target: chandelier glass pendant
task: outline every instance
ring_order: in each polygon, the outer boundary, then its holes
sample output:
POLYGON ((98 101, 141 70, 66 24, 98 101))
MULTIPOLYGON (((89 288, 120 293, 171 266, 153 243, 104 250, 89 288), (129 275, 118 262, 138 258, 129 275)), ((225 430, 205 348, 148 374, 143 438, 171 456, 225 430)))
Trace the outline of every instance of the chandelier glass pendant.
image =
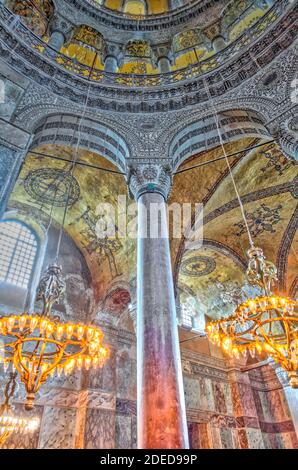
POLYGON ((262 289, 264 295, 249 299, 237 307, 232 316, 216 321, 210 322, 206 328, 206 332, 211 341, 222 347, 228 355, 238 357, 249 352, 253 358, 256 353, 266 353, 284 369, 288 372, 290 386, 298 389, 298 378, 297 374, 298 362, 298 317, 297 312, 298 302, 292 299, 272 294, 271 287, 277 280, 277 271, 274 264, 265 260, 262 249, 253 247, 248 250, 249 263, 246 274, 249 283, 262 289))
POLYGON ((32 409, 35 396, 41 385, 46 381, 48 377, 56 372, 60 375, 62 373, 68 375, 75 369, 87 369, 101 367, 109 355, 109 349, 102 344, 104 334, 98 327, 81 324, 65 323, 61 322, 59 318, 51 316, 52 305, 58 300, 65 288, 65 284, 61 276, 61 267, 54 263, 48 267, 40 282, 37 295, 37 300, 42 299, 44 305, 42 314, 31 314, 11 315, 0 318, 0 333, 4 341, 2 360, 5 368, 11 364, 19 372, 21 380, 24 384, 27 394, 26 409, 32 409))
POLYGON ((274 264, 266 260, 262 250, 254 245, 241 198, 239 194, 225 148, 218 115, 209 89, 206 80, 204 79, 205 90, 212 107, 219 140, 238 201, 251 248, 247 252, 249 260, 246 273, 249 284, 260 288, 262 292, 261 296, 250 299, 238 306, 231 316, 209 323, 206 328, 206 333, 211 340, 222 347, 228 354, 238 357, 240 353, 245 354, 249 351, 254 358, 256 353, 266 353, 288 373, 290 385, 294 388, 298 388, 298 378, 297 374, 298 362, 298 322, 297 301, 289 298, 273 294, 272 289, 277 282, 277 270, 274 264))
POLYGON ((10 405, 9 401, 13 394, 16 386, 16 378, 17 372, 13 372, 15 373, 11 373, 9 381, 6 385, 4 394, 5 396, 5 402, 0 407, 0 445, 3 445, 6 441, 13 433, 24 434, 32 433, 38 428, 39 424, 39 419, 36 417, 26 417, 18 416, 14 408, 10 405))

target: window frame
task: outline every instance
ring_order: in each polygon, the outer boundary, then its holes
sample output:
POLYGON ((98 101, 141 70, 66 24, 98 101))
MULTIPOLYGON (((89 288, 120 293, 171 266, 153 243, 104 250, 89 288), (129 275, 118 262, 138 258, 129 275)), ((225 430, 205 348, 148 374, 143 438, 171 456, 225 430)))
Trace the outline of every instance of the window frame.
MULTIPOLYGON (((31 287, 34 277, 34 273, 38 262, 40 251, 40 239, 38 235, 34 229, 29 225, 21 220, 14 218, 5 218, 0 221, 0 224, 4 224, 8 222, 18 224, 24 227, 34 236, 36 243, 36 249, 33 263, 32 263, 30 275, 26 287, 15 284, 6 280, 1 279, 0 282, 1 284, 21 289, 25 291, 30 292, 31 287)), ((10 267, 15 256, 15 252, 12 258, 11 256, 9 263, 10 267)), ((17 239, 16 244, 17 246, 17 241, 20 239, 17 239)))

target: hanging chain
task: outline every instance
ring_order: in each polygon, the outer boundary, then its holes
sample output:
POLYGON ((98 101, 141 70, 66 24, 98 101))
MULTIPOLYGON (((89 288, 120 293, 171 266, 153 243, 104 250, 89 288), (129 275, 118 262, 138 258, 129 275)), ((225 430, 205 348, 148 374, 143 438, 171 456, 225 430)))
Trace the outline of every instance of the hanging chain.
POLYGON ((213 115, 216 125, 218 135, 222 149, 225 159, 229 172, 234 188, 239 204, 242 216, 247 232, 250 245, 253 249, 254 244, 245 213, 244 207, 234 178, 231 166, 228 159, 221 132, 219 118, 211 93, 207 84, 206 78, 203 75, 203 81, 205 90, 212 107, 213 115))
MULTIPOLYGON (((76 145, 73 153, 73 157, 68 173, 71 176, 73 176, 74 171, 78 157, 79 148, 81 140, 81 130, 83 121, 85 117, 89 98, 91 86, 91 82, 88 83, 88 89, 84 106, 83 112, 80 119, 78 126, 78 136, 76 145)), ((63 215, 62 224, 61 224, 57 246, 55 261, 58 262, 63 232, 65 224, 66 217, 71 191, 71 184, 69 184, 65 206, 63 215)))

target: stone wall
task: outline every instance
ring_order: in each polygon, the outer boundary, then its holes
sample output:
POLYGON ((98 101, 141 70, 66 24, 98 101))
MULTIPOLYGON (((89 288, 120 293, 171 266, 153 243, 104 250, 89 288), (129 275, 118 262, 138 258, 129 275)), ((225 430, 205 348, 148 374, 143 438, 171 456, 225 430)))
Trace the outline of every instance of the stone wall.
MULTIPOLYGON (((35 413, 41 417, 41 424, 34 436, 22 438, 16 435, 10 437, 4 447, 31 448, 86 448, 90 449, 137 448, 136 399, 136 372, 135 339, 134 334, 110 328, 104 328, 106 343, 111 345, 111 357, 100 371, 79 372, 68 377, 54 378, 43 386, 36 402, 35 413)), ((266 365, 243 372, 239 371, 239 364, 232 364, 220 358, 184 350, 182 354, 188 424, 191 448, 199 449, 246 448, 298 448, 297 438, 283 389, 272 368, 266 365)), ((17 395, 17 407, 23 413, 21 403, 24 398, 21 386, 17 395)))

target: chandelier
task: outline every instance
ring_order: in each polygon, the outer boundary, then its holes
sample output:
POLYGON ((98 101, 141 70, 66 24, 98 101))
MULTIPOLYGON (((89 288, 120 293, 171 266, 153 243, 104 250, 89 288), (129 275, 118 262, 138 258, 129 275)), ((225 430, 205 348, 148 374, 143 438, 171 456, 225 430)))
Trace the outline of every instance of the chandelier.
POLYGON ((98 327, 81 324, 67 323, 61 322, 59 318, 51 315, 52 306, 59 298, 66 288, 61 275, 62 270, 60 266, 55 263, 48 267, 39 284, 37 295, 37 300, 43 300, 43 309, 42 314, 26 314, 5 316, 0 318, 0 335, 4 341, 2 362, 5 368, 11 364, 19 373, 22 382, 25 386, 27 397, 25 408, 28 410, 32 409, 35 395, 50 375, 63 373, 68 375, 75 369, 88 369, 101 367, 109 355, 109 349, 102 344, 103 334, 98 327))
POLYGON ((13 408, 9 403, 10 399, 14 393, 16 385, 16 377, 17 373, 15 372, 10 374, 10 379, 6 385, 4 393, 5 397, 5 402, 0 407, 0 445, 3 445, 8 438, 14 433, 25 434, 33 432, 38 428, 39 423, 39 419, 35 417, 22 417, 18 416, 13 408))
POLYGON ((298 302, 292 299, 272 294, 272 286, 277 282, 277 270, 273 263, 266 261, 262 249, 252 246, 248 251, 249 260, 246 275, 249 283, 262 289, 264 295, 249 299, 237 307, 232 316, 216 321, 210 322, 206 328, 206 332, 211 341, 222 347, 228 355, 237 357, 248 352, 254 357, 256 353, 266 353, 288 373, 290 386, 298 389, 298 378, 297 374, 298 362, 298 317, 297 310, 298 302))

